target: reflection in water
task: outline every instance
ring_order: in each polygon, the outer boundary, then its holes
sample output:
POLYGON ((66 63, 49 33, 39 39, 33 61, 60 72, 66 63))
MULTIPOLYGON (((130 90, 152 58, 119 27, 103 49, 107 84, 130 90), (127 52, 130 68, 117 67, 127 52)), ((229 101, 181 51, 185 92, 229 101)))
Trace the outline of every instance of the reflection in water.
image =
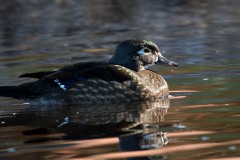
POLYGON ((151 67, 157 72, 163 75, 167 81, 171 90, 195 90, 199 92, 184 93, 174 93, 174 95, 185 96, 185 99, 172 99, 170 108, 158 107, 153 104, 131 104, 108 106, 64 106, 38 107, 23 105, 13 105, 20 102, 9 99, 1 99, 0 112, 0 159, 20 159, 24 156, 24 160, 41 159, 76 159, 76 157, 86 157, 90 159, 110 159, 114 157, 120 159, 139 156, 149 159, 160 159, 159 157, 171 159, 202 159, 239 158, 240 139, 239 120, 240 105, 239 100, 239 61, 240 43, 239 29, 240 1, 234 0, 220 0, 216 1, 196 0, 147 1, 139 0, 124 1, 118 0, 88 0, 84 1, 68 0, 40 1, 36 0, 26 1, 16 0, 14 1, 0 1, 0 78, 1 85, 14 85, 18 82, 25 83, 26 79, 17 80, 14 78, 26 72, 33 72, 41 70, 53 70, 62 66, 82 61, 107 60, 110 55, 108 51, 114 47, 119 41, 132 38, 148 39, 157 43, 160 47, 162 52, 180 63, 179 68, 172 70, 168 68, 151 67), (119 153, 118 142, 128 139, 139 142, 136 148, 151 147, 146 150, 125 152, 119 153), (161 135, 165 132, 170 145, 161 147, 163 141, 161 135), (152 147, 160 147, 159 149, 149 149, 152 147), (152 157, 160 154, 164 156, 152 157))
POLYGON ((148 134, 144 134, 136 133, 137 134, 124 135, 120 137, 120 146, 121 150, 126 151, 130 151, 148 149, 159 148, 162 146, 167 144, 168 142, 168 140, 165 133, 161 132, 157 132, 155 133, 148 134))
MULTIPOLYGON (((168 143, 168 140, 165 133, 161 132, 157 132, 159 133, 145 134, 146 135, 142 134, 138 133, 139 134, 135 134, 120 136, 119 138, 119 142, 120 150, 123 151, 138 151, 148 149, 154 149, 159 148, 168 143)), ((145 159, 149 159, 156 158, 156 156, 150 156, 151 158, 146 157, 128 158, 132 160, 145 159)), ((162 158, 161 159, 165 156, 159 155, 157 157, 158 159, 162 158)))
MULTIPOLYGON (((0 120, 7 122, 2 128, 2 133, 0 133, 0 137, 7 133, 12 135, 10 137, 17 137, 21 133, 23 138, 20 139, 21 143, 33 144, 41 142, 47 142, 55 140, 86 139, 109 137, 119 137, 121 150, 125 151, 158 148, 169 143, 163 130, 177 130, 173 125, 163 125, 162 123, 169 107, 169 99, 161 99, 157 101, 136 102, 127 104, 102 105, 80 106, 79 105, 73 106, 58 106, 58 110, 53 106, 42 106, 42 108, 31 106, 24 111, 14 114, 17 116, 8 116, 0 120), (25 126, 19 128, 15 131, 8 133, 9 127, 17 125, 15 126, 25 126)), ((9 147, 14 147, 10 150, 13 151, 16 145, 9 145, 9 147)), ((17 152, 21 147, 14 151, 17 152)), ((5 142, 1 138, 2 143, 5 142)), ((13 142, 17 140, 14 138, 13 142)), ((7 150, 3 153, 9 152, 7 150)), ((9 140, 5 141, 9 142, 9 140)))

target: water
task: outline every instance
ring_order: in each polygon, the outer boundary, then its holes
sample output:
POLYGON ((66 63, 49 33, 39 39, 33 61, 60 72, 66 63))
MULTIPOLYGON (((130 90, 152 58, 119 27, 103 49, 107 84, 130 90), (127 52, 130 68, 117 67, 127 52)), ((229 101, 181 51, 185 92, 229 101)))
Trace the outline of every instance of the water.
POLYGON ((206 1, 189 1, 185 0, 161 1, 96 1, 92 0, 80 1, 66 1, 62 0, 48 1, 33 1, 8 1, 0 2, 0 77, 1 85, 14 85, 27 82, 32 80, 17 77, 23 73, 47 70, 54 70, 62 66, 82 61, 108 60, 115 45, 122 40, 134 38, 141 38, 148 39, 158 44, 162 52, 166 57, 179 63, 179 68, 153 66, 151 69, 163 75, 170 86, 171 94, 175 97, 169 101, 152 102, 105 105, 45 106, 31 106, 20 101, 9 98, 0 97, 0 159, 108 159, 203 159, 240 158, 240 130, 239 124, 240 120, 239 71, 240 38, 239 1, 232 0, 206 1))

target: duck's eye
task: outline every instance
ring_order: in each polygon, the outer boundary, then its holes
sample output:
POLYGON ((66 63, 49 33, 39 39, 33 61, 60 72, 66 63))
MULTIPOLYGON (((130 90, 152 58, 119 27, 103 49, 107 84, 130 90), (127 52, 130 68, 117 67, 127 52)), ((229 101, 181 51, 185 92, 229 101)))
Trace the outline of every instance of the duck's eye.
POLYGON ((144 48, 140 50, 137 52, 139 55, 145 55, 145 53, 151 53, 151 49, 147 48, 144 48))
POLYGON ((145 53, 149 53, 150 51, 150 49, 146 48, 144 50, 145 53))

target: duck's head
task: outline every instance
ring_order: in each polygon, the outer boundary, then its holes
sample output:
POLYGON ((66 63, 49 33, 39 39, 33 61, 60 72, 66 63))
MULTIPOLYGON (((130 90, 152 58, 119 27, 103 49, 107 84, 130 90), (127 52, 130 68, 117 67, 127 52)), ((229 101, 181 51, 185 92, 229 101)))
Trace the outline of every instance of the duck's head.
POLYGON ((162 56, 158 47, 156 44, 150 41, 146 40, 127 40, 118 44, 114 51, 113 57, 109 60, 109 63, 114 64, 122 65, 122 66, 126 67, 135 71, 143 70, 150 65, 156 64, 159 65, 164 64, 166 65, 177 66, 177 63, 169 60, 162 56))

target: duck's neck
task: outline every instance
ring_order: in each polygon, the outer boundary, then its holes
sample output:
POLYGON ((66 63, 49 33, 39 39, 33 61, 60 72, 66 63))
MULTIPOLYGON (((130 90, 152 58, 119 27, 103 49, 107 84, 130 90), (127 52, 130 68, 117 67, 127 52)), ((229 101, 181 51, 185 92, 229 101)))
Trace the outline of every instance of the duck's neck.
POLYGON ((134 60, 123 61, 117 62, 113 60, 115 59, 110 59, 109 62, 110 64, 114 64, 123 66, 136 72, 138 72, 142 70, 144 70, 146 69, 142 66, 143 65, 138 62, 134 62, 134 60))

